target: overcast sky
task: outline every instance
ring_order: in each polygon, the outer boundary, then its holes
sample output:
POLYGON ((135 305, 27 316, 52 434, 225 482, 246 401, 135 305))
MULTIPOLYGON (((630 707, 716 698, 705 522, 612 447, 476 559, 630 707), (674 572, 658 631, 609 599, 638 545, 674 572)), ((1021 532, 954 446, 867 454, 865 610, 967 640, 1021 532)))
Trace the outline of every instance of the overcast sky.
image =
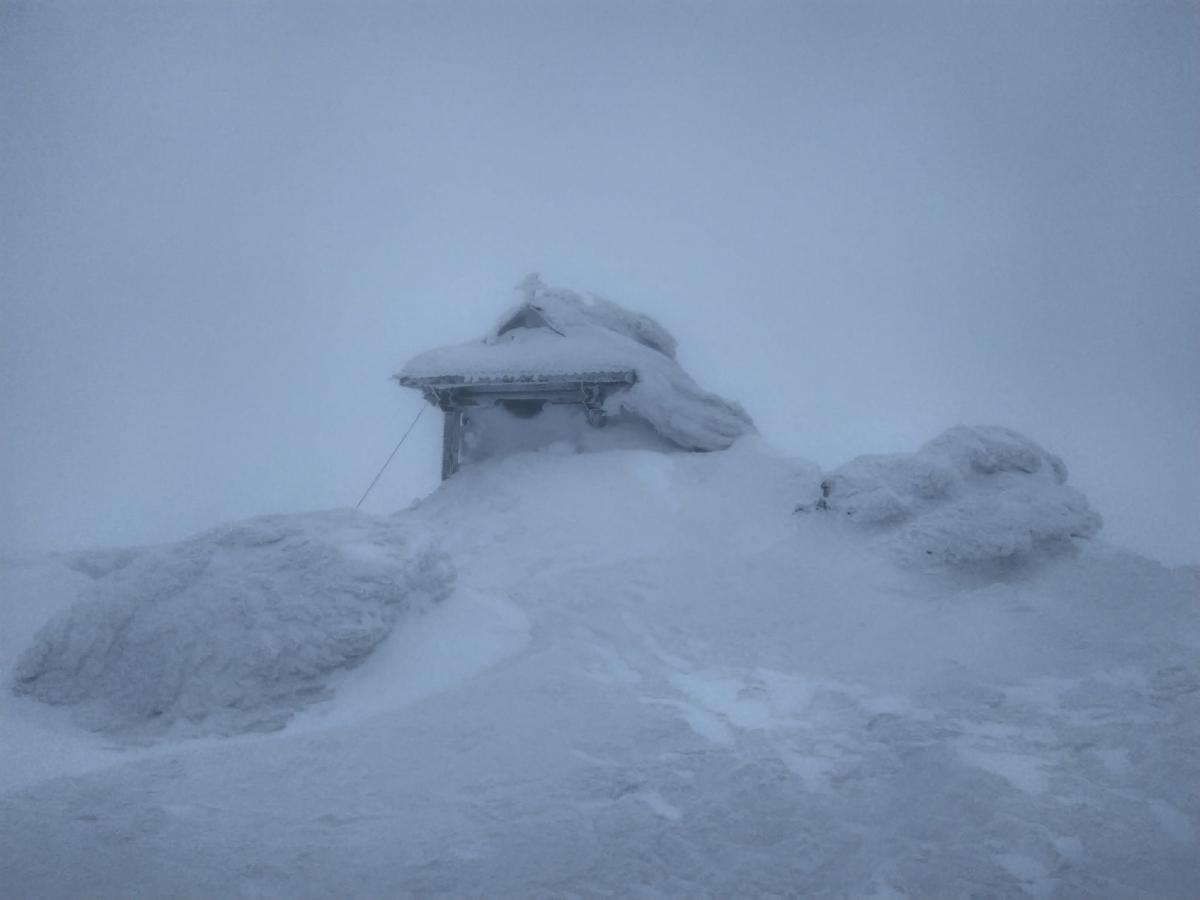
MULTIPOLYGON (((165 541, 247 514, 353 505, 422 402, 387 379, 420 349, 480 336, 513 298, 509 288, 534 269, 552 283, 598 292, 657 317, 680 338, 681 360, 703 385, 743 402, 771 444, 831 468, 859 453, 910 450, 956 422, 1010 425, 1060 454, 1106 521, 1107 538, 1173 563, 1200 559, 1200 3, 1157 2, 789 3, 567 2, 20 4, 0 1, 0 545, 6 551, 165 541)), ((378 512, 401 507, 437 484, 439 421, 427 414, 367 505, 378 512)))

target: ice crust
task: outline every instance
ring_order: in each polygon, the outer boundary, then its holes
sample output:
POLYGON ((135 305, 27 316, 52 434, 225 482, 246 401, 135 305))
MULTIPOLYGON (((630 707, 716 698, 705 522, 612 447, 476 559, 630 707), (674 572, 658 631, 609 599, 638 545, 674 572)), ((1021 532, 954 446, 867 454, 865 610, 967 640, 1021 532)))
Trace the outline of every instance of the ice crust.
POLYGON ((717 450, 729 447, 736 439, 755 431, 750 417, 740 405, 703 390, 675 361, 676 339, 653 319, 598 296, 547 286, 532 275, 521 285, 525 299, 505 313, 484 339, 429 351, 414 358, 395 376, 403 385, 417 387, 430 382, 457 384, 621 379, 631 372, 637 381, 630 388, 612 393, 605 406, 611 416, 632 415, 650 424, 661 436, 687 450, 717 450))
POLYGON ((960 565, 1020 559, 1036 551, 1048 551, 1067 546, 1072 539, 1092 537, 1101 528, 1101 519, 1080 492, 1067 485, 1067 469, 1061 459, 1014 431, 997 426, 955 426, 922 447, 916 453, 861 456, 830 473, 822 482, 822 498, 802 509, 836 512, 853 525, 879 535, 896 557, 906 562, 960 565))
POLYGON ((324 695, 331 673, 357 664, 388 635, 398 618, 447 596, 454 574, 445 556, 418 545, 393 525, 348 511, 257 518, 202 534, 192 539, 107 560, 111 568, 99 567, 92 592, 48 623, 16 664, 15 689, 45 703, 76 705, 89 728, 129 734, 156 734, 174 726, 185 733, 228 733, 281 727, 298 708, 324 695))

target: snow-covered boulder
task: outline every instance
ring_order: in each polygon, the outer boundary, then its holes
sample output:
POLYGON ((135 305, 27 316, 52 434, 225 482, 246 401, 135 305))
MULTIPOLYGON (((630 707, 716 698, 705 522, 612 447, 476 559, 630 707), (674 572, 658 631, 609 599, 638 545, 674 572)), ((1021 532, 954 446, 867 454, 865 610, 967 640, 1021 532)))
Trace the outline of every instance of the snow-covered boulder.
POLYGON ((453 586, 453 569, 446 557, 411 540, 394 522, 346 511, 257 518, 211 531, 185 541, 121 556, 111 569, 100 568, 92 592, 44 626, 17 663, 13 688, 45 703, 74 705, 89 728, 152 735, 174 725, 184 733, 225 733, 281 727, 298 708, 328 693, 328 680, 335 671, 356 665, 387 636, 401 615, 444 598, 453 586))
POLYGON ((1067 470, 1062 460, 1016 432, 996 426, 953 427, 914 453, 862 456, 831 472, 822 483, 822 497, 806 508, 836 512, 856 526, 879 534, 894 554, 904 561, 961 564, 1019 558, 1035 550, 1066 546, 1071 539, 1091 537, 1101 528, 1101 519, 1080 492, 1067 485, 1067 470))

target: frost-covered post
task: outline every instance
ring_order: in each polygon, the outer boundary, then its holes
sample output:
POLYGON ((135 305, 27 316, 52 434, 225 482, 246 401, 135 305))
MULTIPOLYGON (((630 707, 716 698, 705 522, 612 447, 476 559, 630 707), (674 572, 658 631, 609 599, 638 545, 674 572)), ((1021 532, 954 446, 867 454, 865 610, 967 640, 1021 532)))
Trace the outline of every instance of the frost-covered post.
POLYGON ((529 274, 516 286, 516 290, 521 291, 525 304, 530 304, 536 301, 539 294, 546 288, 539 273, 534 272, 529 274))
POLYGON ((457 471, 459 464, 462 434, 462 411, 458 409, 447 409, 444 414, 443 451, 441 478, 445 481, 457 471))

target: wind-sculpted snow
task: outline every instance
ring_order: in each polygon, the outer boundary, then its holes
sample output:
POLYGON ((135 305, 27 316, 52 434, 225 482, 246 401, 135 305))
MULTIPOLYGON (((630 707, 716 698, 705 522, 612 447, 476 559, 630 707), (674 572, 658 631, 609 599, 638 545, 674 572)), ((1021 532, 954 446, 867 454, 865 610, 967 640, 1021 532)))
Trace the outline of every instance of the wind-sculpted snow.
POLYGON ((141 734, 161 733, 171 726, 185 733, 221 733, 278 728, 300 707, 325 694, 330 674, 358 663, 387 636, 401 614, 446 597, 454 578, 444 555, 415 547, 395 525, 358 514, 336 512, 258 518, 203 534, 189 540, 118 557, 119 565, 90 565, 81 554, 68 562, 98 577, 90 594, 46 625, 16 664, 15 689, 45 703, 77 706, 84 722, 93 729, 141 734))
POLYGON ((862 456, 834 471, 822 483, 822 497, 805 509, 836 512, 858 527, 878 535, 894 555, 904 562, 960 565, 1020 559, 1037 550, 1050 550, 1068 545, 1072 539, 1090 537, 1098 531, 1102 522, 1081 493, 1067 485, 1067 469, 1063 461, 1028 439, 1003 427, 957 427, 950 429, 912 454, 862 456))

